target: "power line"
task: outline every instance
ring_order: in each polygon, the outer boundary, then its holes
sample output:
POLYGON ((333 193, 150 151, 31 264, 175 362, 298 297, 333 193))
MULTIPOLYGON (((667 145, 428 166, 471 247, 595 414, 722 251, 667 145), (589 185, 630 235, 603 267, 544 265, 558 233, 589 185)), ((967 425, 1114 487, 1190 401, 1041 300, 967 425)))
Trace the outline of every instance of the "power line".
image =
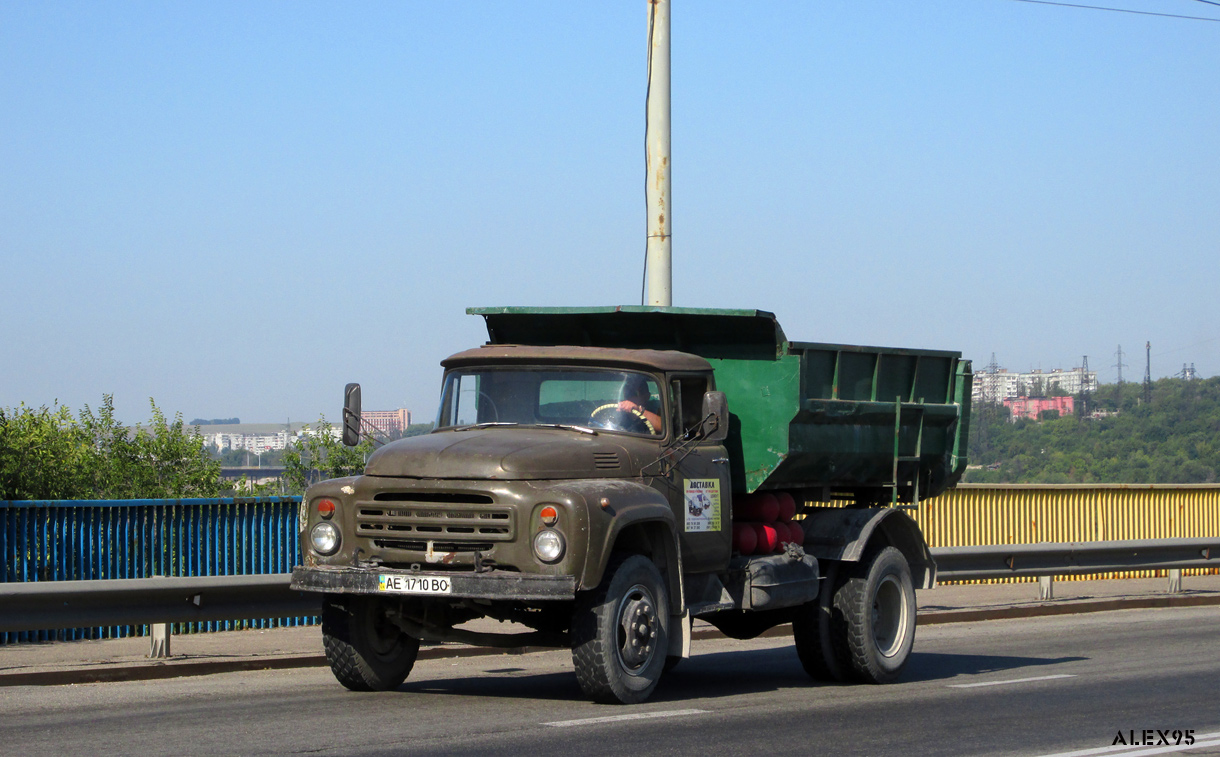
MULTIPOLYGON (((1064 7, 1087 9, 1141 15, 1214 22, 1220 22, 1220 18, 1200 17, 1144 11, 1109 7, 1057 2, 1050 0, 1011 0, 1017 2, 1064 7)), ((1220 5, 1220 3, 1209 2, 1209 4, 1220 5)), ((1208 0, 1199 0, 1205 2, 1208 0)))
POLYGON ((1195 342, 1182 347, 1178 347, 1173 349, 1167 350, 1157 354, 1158 357, 1170 354, 1213 342, 1220 338, 1219 336, 1210 338, 1195 342))

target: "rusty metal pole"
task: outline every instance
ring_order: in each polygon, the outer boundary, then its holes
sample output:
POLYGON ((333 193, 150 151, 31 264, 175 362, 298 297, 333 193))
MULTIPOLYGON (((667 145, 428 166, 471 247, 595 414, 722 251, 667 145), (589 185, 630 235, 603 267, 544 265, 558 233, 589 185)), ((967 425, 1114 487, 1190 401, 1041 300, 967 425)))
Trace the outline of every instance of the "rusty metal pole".
POLYGON ((646 199, 648 218, 646 269, 646 285, 642 305, 667 307, 672 305, 671 216, 670 105, 670 0, 648 0, 648 94, 646 106, 646 199))

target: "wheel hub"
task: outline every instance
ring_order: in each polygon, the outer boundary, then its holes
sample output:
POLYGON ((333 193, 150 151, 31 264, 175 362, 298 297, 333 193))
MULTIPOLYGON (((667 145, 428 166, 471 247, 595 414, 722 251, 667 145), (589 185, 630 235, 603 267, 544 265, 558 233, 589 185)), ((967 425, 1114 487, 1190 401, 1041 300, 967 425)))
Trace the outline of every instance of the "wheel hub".
POLYGON ((901 586, 895 577, 887 575, 879 584, 873 598, 871 610, 871 625, 875 644, 878 651, 883 657, 893 657, 900 649, 904 640, 907 609, 901 586))
POLYGON ((656 639, 659 620, 657 616, 655 600, 645 586, 635 585, 627 592, 620 603, 617 616, 618 642, 618 654, 620 662, 625 671, 633 675, 637 674, 645 668, 656 653, 656 639))

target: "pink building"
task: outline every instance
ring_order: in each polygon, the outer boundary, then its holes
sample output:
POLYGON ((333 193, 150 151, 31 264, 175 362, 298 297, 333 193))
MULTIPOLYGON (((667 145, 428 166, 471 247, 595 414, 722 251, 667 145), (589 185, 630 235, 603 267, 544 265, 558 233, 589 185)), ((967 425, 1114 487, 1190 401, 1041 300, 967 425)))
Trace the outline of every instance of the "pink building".
POLYGON ((362 411, 361 417, 364 422, 383 433, 391 433, 405 431, 410 424, 410 412, 406 408, 387 411, 362 411))
POLYGON ((1043 411, 1052 410, 1057 410, 1061 417, 1073 414, 1074 410, 1074 398, 1070 396, 1058 396, 1043 398, 1030 398, 1022 397, 1005 399, 1002 404, 1010 409, 1012 421, 1022 418, 1038 419, 1043 411))

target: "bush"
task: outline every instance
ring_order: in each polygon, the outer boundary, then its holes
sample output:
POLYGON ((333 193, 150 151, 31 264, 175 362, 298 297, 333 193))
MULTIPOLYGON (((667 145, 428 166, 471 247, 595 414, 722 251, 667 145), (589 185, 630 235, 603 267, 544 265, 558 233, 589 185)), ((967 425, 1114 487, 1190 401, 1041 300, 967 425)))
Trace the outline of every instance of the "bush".
POLYGON ((220 463, 209 458, 202 437, 186 430, 180 413, 170 422, 150 397, 152 419, 148 426, 129 429, 114 418, 113 395, 105 395, 96 414, 87 404, 76 419, 65 406, 31 408, 24 406, 0 409, 0 500, 177 498, 222 496, 226 488, 220 477, 220 463))
POLYGON ((374 450, 373 442, 366 436, 356 447, 346 447, 335 436, 333 426, 322 417, 318 424, 301 437, 295 446, 286 450, 283 457, 284 470, 282 481, 288 494, 301 495, 310 484, 323 480, 357 475, 363 472, 368 457, 374 450))

